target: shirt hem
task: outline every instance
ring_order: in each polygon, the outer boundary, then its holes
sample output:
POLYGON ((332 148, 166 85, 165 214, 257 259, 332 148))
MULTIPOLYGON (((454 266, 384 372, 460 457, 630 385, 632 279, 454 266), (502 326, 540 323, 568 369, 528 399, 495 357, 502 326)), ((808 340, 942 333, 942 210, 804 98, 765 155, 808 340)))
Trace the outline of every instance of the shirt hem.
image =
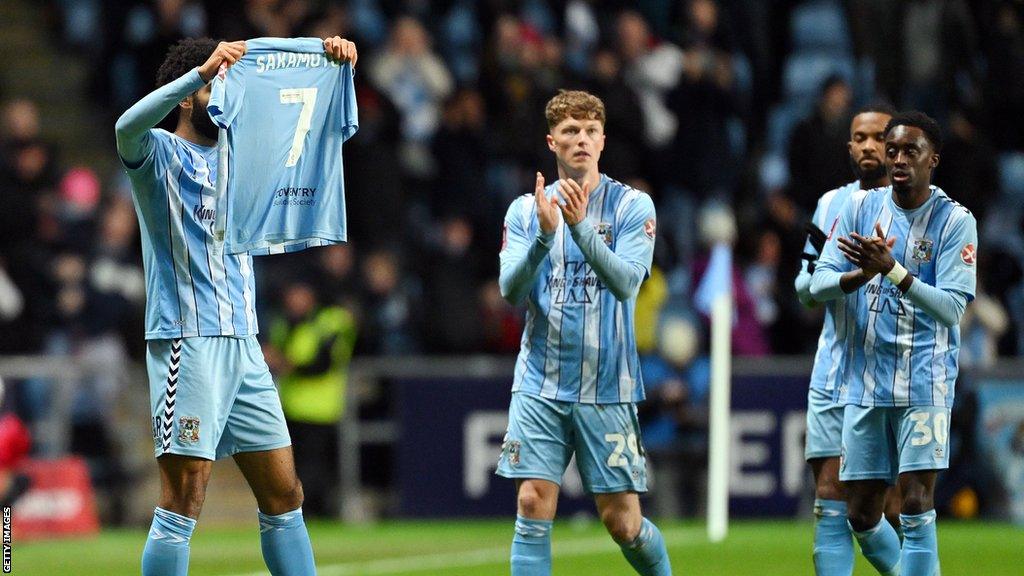
POLYGON ((238 337, 240 338, 259 335, 259 330, 250 332, 248 331, 228 333, 219 332, 215 333, 205 333, 200 335, 198 331, 184 331, 177 329, 175 330, 165 330, 146 332, 144 338, 146 340, 173 339, 199 337, 215 337, 219 336, 228 337, 238 337))
POLYGON ((256 251, 263 251, 278 247, 290 248, 303 242, 320 241, 335 243, 347 242, 347 233, 340 234, 315 231, 310 234, 301 238, 295 238, 275 237, 265 236, 259 240, 242 244, 229 245, 225 243, 224 249, 227 254, 241 254, 256 251))

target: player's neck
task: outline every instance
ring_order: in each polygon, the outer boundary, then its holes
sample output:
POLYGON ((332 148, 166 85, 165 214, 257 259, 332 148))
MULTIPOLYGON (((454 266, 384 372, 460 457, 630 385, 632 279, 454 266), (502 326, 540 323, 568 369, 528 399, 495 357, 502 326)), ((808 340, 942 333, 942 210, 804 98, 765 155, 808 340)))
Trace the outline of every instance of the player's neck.
POLYGON ((202 135, 195 130, 191 123, 179 120, 174 132, 176 136, 200 146, 211 147, 216 145, 217 141, 202 135))
POLYGON ((893 187, 893 200, 897 206, 905 210, 912 210, 920 207, 930 198, 931 194, 930 185, 921 189, 899 190, 893 187))
POLYGON ((594 192, 600 184, 601 176, 599 169, 595 168, 591 171, 580 172, 578 173, 559 166, 558 169, 560 179, 570 179, 574 180, 582 186, 585 183, 589 183, 589 191, 594 192))
POLYGON ((873 180, 860 179, 860 189, 865 190, 870 190, 885 187, 890 185, 889 179, 883 175, 883 177, 873 180))

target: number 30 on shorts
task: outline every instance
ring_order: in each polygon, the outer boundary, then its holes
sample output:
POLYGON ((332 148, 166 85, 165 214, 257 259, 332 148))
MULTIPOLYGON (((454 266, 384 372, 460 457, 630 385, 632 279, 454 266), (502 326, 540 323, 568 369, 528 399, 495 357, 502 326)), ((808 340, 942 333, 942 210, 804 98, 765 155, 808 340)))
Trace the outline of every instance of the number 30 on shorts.
POLYGON ((640 465, 640 457, 636 435, 631 433, 627 435, 615 433, 609 433, 604 436, 605 441, 611 443, 615 444, 612 452, 607 459, 607 465, 611 467, 619 467, 628 468, 630 465, 629 459, 622 454, 627 447, 633 456, 633 465, 640 465))
POLYGON ((923 446, 935 441, 941 445, 945 445, 948 439, 948 416, 943 412, 938 412, 933 415, 926 412, 920 412, 909 415, 914 422, 914 428, 913 432, 915 436, 911 438, 911 446, 923 446), (928 424, 931 419, 931 425, 928 424))

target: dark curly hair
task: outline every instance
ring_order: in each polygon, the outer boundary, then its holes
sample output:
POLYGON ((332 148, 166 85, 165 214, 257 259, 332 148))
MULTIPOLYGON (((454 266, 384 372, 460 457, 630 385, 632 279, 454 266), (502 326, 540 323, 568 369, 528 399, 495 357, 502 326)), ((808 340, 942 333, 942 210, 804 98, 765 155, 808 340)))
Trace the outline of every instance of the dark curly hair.
POLYGON ((922 112, 918 111, 909 111, 905 112, 900 112, 893 116, 885 128, 886 138, 894 128, 901 125, 915 127, 921 129, 925 134, 935 153, 941 152, 943 144, 943 137, 941 128, 936 121, 922 112))
POLYGON ((211 56, 219 42, 217 40, 205 38, 187 38, 180 40, 169 48, 166 56, 157 73, 157 87, 162 86, 182 76, 190 70, 203 64, 211 56))

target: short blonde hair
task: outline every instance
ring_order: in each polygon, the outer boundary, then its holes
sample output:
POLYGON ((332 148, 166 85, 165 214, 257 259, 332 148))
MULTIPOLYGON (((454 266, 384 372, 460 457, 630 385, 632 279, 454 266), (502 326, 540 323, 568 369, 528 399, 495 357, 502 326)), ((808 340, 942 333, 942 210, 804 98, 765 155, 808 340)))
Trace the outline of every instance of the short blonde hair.
POLYGON ((545 115, 550 130, 567 118, 571 118, 579 120, 599 120, 604 127, 606 117, 604 104, 600 98, 584 91, 562 89, 549 100, 545 108, 545 115))

